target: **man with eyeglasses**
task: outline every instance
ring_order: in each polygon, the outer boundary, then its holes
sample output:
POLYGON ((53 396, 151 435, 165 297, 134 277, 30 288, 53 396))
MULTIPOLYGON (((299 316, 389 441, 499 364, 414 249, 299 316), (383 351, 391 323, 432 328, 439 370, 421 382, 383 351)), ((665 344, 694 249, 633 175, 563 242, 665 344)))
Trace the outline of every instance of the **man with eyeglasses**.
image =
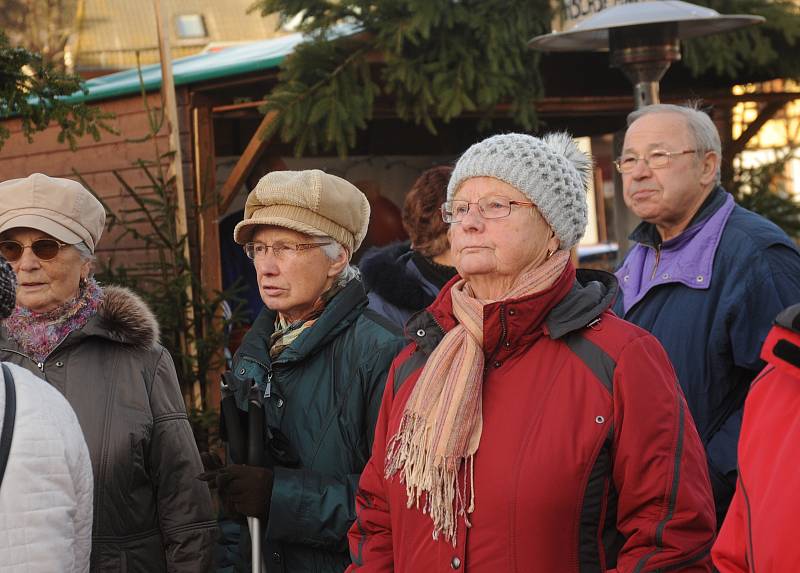
POLYGON ((630 114, 622 154, 615 163, 622 178, 625 204, 643 221, 629 237, 635 243, 617 272, 621 291, 613 309, 618 315, 652 332, 661 342, 672 361, 706 450, 719 523, 723 520, 737 482, 737 445, 744 401, 751 382, 764 365, 759 353, 775 316, 784 308, 800 301, 800 254, 791 239, 773 223, 735 204, 732 197, 720 184, 721 143, 717 129, 707 114, 690 107, 663 104, 644 107, 630 114))

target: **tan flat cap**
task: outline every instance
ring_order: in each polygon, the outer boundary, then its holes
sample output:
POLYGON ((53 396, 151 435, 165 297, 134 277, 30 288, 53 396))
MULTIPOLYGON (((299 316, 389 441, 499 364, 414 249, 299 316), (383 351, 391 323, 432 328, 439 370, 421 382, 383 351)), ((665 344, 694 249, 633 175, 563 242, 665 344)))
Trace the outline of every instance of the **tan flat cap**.
POLYGON ((262 177, 246 201, 243 221, 239 222, 234 229, 234 240, 241 245, 250 241, 255 225, 272 225, 287 228, 310 235, 327 235, 341 244, 352 254, 361 244, 366 234, 369 222, 370 208, 367 198, 357 187, 342 178, 317 170, 298 171, 273 171, 262 177))
POLYGON ((35 173, 27 177, 8 180, 0 183, 0 233, 14 228, 25 227, 39 230, 67 244, 85 243, 93 253, 103 231, 106 217, 105 210, 97 198, 79 183, 71 179, 50 177, 40 173, 35 173))

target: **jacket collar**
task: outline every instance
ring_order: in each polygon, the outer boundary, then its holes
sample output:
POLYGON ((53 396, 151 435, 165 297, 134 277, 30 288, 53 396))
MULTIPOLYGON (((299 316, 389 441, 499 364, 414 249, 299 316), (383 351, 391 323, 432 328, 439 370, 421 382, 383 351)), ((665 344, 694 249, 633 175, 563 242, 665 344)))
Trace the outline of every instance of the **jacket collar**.
POLYGON ((411 249, 408 241, 400 243, 396 243, 383 247, 374 247, 365 253, 358 264, 367 289, 398 308, 415 309, 425 308, 432 303, 441 285, 441 281, 434 281, 420 264, 423 258, 411 249))
MULTIPOLYGON (((716 186, 702 204, 690 221, 683 233, 689 232, 693 229, 701 225, 723 206, 729 194, 720 186, 716 186)), ((641 222, 628 237, 630 241, 654 248, 661 246, 663 241, 654 224, 645 222, 641 222)), ((677 237, 670 240, 677 239, 677 237)))
MULTIPOLYGON (((778 316, 762 347, 761 358, 779 370, 795 379, 800 378, 800 304, 789 307, 781 312, 778 316)), ((757 383, 761 375, 753 383, 757 383)))
MULTIPOLYGON (((60 349, 74 345, 86 338, 94 336, 127 345, 137 350, 146 350, 158 345, 160 332, 157 319, 143 299, 127 288, 116 286, 104 286, 103 291, 103 298, 94 316, 90 318, 82 329, 70 333, 58 347, 60 349)), ((9 338, 3 325, 4 345, 20 352, 14 341, 9 338)))
POLYGON ((703 217, 679 235, 655 247, 638 244, 631 249, 616 274, 620 281, 623 294, 623 310, 625 314, 647 295, 650 290, 659 285, 679 283, 696 290, 704 290, 709 288, 713 279, 713 267, 716 253, 728 220, 735 207, 732 196, 718 187, 719 193, 708 205, 703 217))
MULTIPOLYGON (((335 296, 331 299, 323 312, 311 328, 307 330, 284 351, 276 362, 289 362, 302 360, 333 339, 355 321, 367 305, 368 301, 362 282, 354 278, 335 296)), ((268 351, 269 339, 274 330, 276 312, 264 307, 243 340, 237 355, 248 356, 266 364, 272 363, 268 351)))
MULTIPOLYGON (((509 350, 519 346, 525 346, 543 334, 553 339, 559 339, 590 324, 612 305, 618 289, 616 278, 610 273, 593 270, 575 270, 570 263, 553 286, 546 291, 518 299, 500 301, 487 305, 484 309, 484 351, 490 353, 500 344, 507 344, 509 350)), ((446 333, 457 324, 452 308, 451 287, 460 277, 455 277, 442 290, 436 301, 427 309, 412 316, 406 324, 405 335, 428 355, 436 347, 446 333)))

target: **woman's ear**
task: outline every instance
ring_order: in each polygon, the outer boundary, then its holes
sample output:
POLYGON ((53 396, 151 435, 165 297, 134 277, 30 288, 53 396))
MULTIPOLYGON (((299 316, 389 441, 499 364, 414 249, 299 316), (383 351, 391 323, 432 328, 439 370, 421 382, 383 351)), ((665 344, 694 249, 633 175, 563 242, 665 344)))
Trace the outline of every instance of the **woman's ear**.
POLYGON ((552 229, 551 234, 548 240, 547 245, 547 251, 550 253, 555 253, 559 249, 560 243, 559 239, 556 237, 555 233, 552 229))
POLYGON ((81 265, 81 269, 80 276, 81 280, 88 280, 92 269, 92 261, 86 261, 81 265))
POLYGON ((339 275, 346 267, 349 263, 350 257, 348 252, 346 248, 342 247, 339 252, 339 254, 335 260, 334 260, 329 268, 327 275, 329 277, 335 277, 339 275))

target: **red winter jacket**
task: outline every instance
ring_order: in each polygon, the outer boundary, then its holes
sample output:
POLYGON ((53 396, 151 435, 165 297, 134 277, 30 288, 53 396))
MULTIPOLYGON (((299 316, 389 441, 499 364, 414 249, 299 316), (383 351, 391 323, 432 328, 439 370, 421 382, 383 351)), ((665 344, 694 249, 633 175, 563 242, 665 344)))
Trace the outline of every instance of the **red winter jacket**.
POLYGON ((356 500, 357 518, 349 533, 353 572, 382 572, 435 573, 463 569, 470 573, 527 572, 553 573, 594 572, 710 571, 709 551, 714 534, 715 516, 704 451, 665 352, 653 336, 607 312, 617 288, 613 276, 595 271, 577 271, 570 266, 550 290, 533 296, 490 304, 484 311, 485 372, 482 397, 483 431, 474 462, 475 508, 469 529, 460 521, 455 546, 441 538, 434 542, 430 517, 406 505, 406 487, 396 477, 384 479, 385 445, 397 431, 405 404, 427 358, 446 331, 455 325, 448 285, 428 310, 412 318, 405 329, 414 340, 394 361, 384 395, 371 458, 362 475, 356 500))
POLYGON ((753 383, 745 405, 742 429, 738 447, 739 473, 737 489, 712 554, 715 565, 721 573, 787 573, 800 571, 800 545, 797 540, 800 505, 800 472, 798 468, 800 457, 800 304, 781 312, 763 347, 761 357, 769 364, 753 383))

